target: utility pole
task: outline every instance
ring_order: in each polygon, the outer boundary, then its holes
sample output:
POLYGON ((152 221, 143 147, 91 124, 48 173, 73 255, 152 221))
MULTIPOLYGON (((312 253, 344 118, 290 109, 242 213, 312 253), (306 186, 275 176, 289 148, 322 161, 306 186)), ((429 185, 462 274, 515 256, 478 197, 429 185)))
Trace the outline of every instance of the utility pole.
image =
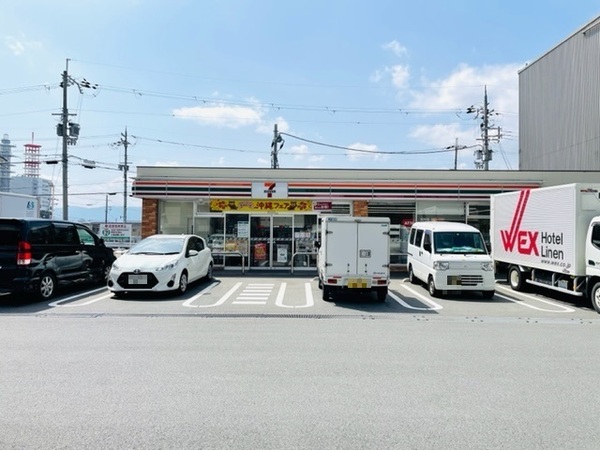
POLYGON ((62 208, 63 220, 68 220, 69 216, 68 211, 68 153, 67 149, 68 141, 68 120, 67 93, 69 77, 68 76, 68 66, 69 58, 66 61, 66 68, 62 76, 63 97, 62 118, 62 208))
POLYGON ((487 85, 484 88, 484 94, 483 117, 483 152, 484 166, 483 170, 489 170, 489 160, 491 160, 491 151, 489 148, 489 115, 488 106, 487 89, 487 85))
POLYGON ((125 128, 125 132, 121 134, 121 138, 117 144, 119 145, 123 145, 124 149, 124 163, 119 165, 119 169, 123 169, 123 185, 124 199, 123 218, 123 222, 126 223, 127 221, 127 199, 128 195, 127 190, 127 176, 129 165, 127 153, 129 144, 128 139, 127 128, 125 128))
POLYGON ((62 138, 62 200, 63 220, 68 220, 68 161, 68 145, 75 145, 78 139, 80 130, 80 125, 69 121, 69 116, 74 116, 77 114, 69 114, 67 98, 68 87, 73 84, 77 85, 81 94, 83 94, 83 88, 93 89, 97 89, 98 85, 91 83, 84 79, 80 82, 70 77, 68 73, 68 69, 69 59, 66 59, 66 67, 63 72, 61 86, 63 90, 62 109, 61 113, 54 113, 51 115, 60 115, 61 119, 57 126, 57 135, 62 138))
POLYGON ((271 146, 272 148, 271 155, 272 169, 279 169, 278 156, 278 152, 283 146, 285 142, 281 135, 278 131, 278 127, 276 123, 274 126, 274 137, 271 146), (278 149, 278 144, 282 144, 280 145, 278 149))
POLYGON ((489 133, 490 129, 497 131, 497 136, 493 137, 494 141, 499 142, 500 138, 500 127, 491 127, 489 117, 492 113, 493 115, 495 110, 489 109, 489 106, 487 92, 487 86, 484 86, 484 103, 482 108, 469 107, 466 112, 476 114, 475 118, 479 118, 481 113, 482 123, 480 124, 481 132, 481 141, 483 142, 481 145, 482 149, 475 152, 476 159, 475 162, 475 167, 478 169, 489 170, 489 163, 492 159, 492 151, 489 146, 490 138, 489 133))
POLYGON ((453 146, 449 146, 444 149, 454 149, 454 166, 453 170, 457 170, 457 158, 458 150, 460 150, 468 148, 467 146, 459 146, 458 143, 458 138, 455 138, 455 143, 453 146))

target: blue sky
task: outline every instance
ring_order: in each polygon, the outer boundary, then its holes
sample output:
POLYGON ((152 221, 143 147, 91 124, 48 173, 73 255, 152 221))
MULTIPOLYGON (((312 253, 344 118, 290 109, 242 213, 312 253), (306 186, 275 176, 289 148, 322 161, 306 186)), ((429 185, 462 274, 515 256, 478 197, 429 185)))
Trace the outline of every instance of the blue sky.
MULTIPOLYGON (((69 205, 104 207, 106 192, 123 192, 123 174, 117 166, 124 161, 123 146, 116 145, 127 126, 129 137, 128 157, 133 177, 137 165, 228 167, 270 167, 274 124, 286 140, 278 158, 280 168, 453 169, 454 153, 446 148, 459 144, 457 169, 474 170, 474 151, 479 149, 481 117, 466 113, 468 107, 482 108, 486 85, 492 125, 501 129, 502 139, 492 143, 491 170, 518 170, 518 71, 599 15, 600 2, 587 0, 542 2, 441 0, 414 2, 398 0, 347 1, 195 0, 87 0, 56 2, 26 0, 3 5, 0 33, 0 134, 8 134, 14 147, 14 174, 23 173, 23 145, 32 142, 42 145, 42 160, 61 155, 61 144, 55 129, 62 104, 61 76, 66 67, 72 79, 97 84, 97 89, 68 88, 68 108, 81 128, 78 144, 69 148, 69 205), (96 161, 99 167, 91 170, 80 166, 83 159, 96 161)), ((53 180, 60 200, 62 177, 60 165, 41 165, 41 176, 53 180)), ((122 195, 111 197, 111 204, 123 205, 122 195)), ((140 200, 130 198, 129 205, 139 206, 140 200)))

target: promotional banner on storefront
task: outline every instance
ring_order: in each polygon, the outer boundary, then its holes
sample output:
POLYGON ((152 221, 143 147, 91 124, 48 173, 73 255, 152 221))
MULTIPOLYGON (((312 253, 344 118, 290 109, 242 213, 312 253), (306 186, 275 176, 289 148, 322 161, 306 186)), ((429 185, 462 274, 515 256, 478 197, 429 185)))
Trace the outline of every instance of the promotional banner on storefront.
POLYGON ((312 200, 238 200, 218 199, 210 201, 210 206, 211 212, 235 211, 244 212, 254 212, 258 211, 269 212, 308 212, 313 210, 312 200))

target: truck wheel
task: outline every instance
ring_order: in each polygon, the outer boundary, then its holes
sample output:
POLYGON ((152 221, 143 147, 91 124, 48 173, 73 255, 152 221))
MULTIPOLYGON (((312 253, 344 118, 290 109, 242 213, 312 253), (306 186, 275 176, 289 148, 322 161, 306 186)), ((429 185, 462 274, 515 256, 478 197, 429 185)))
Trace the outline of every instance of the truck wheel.
POLYGON ((491 290, 489 291, 482 291, 482 297, 485 299, 492 299, 495 293, 495 290, 491 290))
POLYGON ((521 272, 517 266, 511 266, 509 269, 507 278, 510 285, 512 289, 516 291, 520 291, 524 290, 524 276, 523 272, 521 272))
POLYGON ((409 282, 412 284, 417 284, 417 279, 415 278, 412 266, 412 264, 409 268, 408 274, 409 282))
POLYGON ((433 277, 430 274, 428 281, 428 288, 429 294, 433 297, 437 297, 439 294, 439 292, 436 287, 435 284, 433 277))
POLYGON ((596 312, 600 313, 600 281, 593 286, 590 297, 593 306, 596 311, 596 312))
POLYGON ((330 286, 324 285, 323 284, 322 295, 322 299, 325 301, 332 301, 332 289, 330 286))
POLYGON ((318 279, 318 287, 319 289, 323 289, 323 285, 320 276, 318 279))
POLYGON ((384 288, 377 288, 376 292, 377 296, 377 300, 380 302, 385 302, 388 292, 388 288, 386 287, 382 287, 384 288))

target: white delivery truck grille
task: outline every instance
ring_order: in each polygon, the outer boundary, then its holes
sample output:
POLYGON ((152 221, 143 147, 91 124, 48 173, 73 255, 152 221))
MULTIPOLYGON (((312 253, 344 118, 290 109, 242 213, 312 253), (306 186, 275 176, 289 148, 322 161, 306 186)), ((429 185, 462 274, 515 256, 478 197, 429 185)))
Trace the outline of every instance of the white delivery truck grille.
POLYGON ((447 284, 450 286, 476 286, 483 283, 483 277, 480 275, 447 275, 447 284))

